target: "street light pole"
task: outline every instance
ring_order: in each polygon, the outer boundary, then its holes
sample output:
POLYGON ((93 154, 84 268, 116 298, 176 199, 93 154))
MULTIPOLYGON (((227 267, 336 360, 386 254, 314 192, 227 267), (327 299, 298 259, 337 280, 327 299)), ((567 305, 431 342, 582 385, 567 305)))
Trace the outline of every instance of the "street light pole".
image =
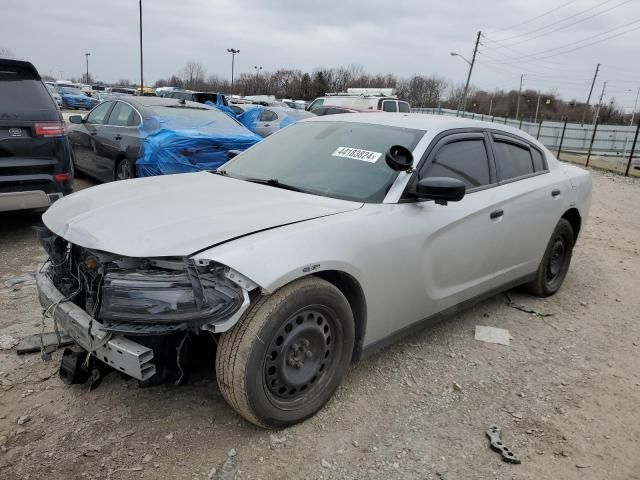
POLYGON ((139 34, 140 56, 140 95, 143 95, 144 89, 143 91, 144 86, 143 73, 143 39, 142 16, 142 0, 139 0, 139 34))
POLYGON ((85 83, 89 84, 89 72, 88 59, 91 54, 92 53, 85 53, 86 65, 86 72, 85 83))
POLYGON ((235 55, 241 52, 240 51, 239 49, 229 48, 228 47, 227 52, 232 54, 232 58, 231 79, 231 88, 233 94, 234 78, 234 67, 235 55))
POLYGON ((258 87, 259 71, 263 69, 263 67, 261 66, 254 66, 254 68, 256 71, 256 88, 258 87))

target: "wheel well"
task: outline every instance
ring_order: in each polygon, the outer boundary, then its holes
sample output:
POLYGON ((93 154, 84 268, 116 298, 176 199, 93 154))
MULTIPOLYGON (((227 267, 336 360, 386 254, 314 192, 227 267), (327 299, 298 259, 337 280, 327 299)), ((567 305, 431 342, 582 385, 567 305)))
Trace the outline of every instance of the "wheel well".
POLYGON ((581 217, 578 210, 575 208, 571 208, 564 213, 562 217, 568 221, 571 225, 574 233, 574 245, 577 240, 580 231, 581 225, 581 217))
POLYGON ((327 281, 339 289, 349 302, 355 321, 355 342, 352 360, 356 360, 360 358, 362 352, 362 348, 366 326, 366 302, 364 294, 360 285, 356 279, 347 273, 339 271, 322 271, 314 274, 314 275, 327 281))

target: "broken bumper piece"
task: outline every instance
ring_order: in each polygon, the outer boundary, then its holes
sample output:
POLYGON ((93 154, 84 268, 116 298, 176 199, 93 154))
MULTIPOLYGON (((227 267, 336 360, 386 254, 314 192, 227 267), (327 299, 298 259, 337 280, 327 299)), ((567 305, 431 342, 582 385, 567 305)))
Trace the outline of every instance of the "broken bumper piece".
POLYGON ((36 276, 37 288, 40 302, 44 309, 49 311, 57 324, 61 328, 81 347, 94 354, 96 358, 115 369, 141 381, 147 380, 155 374, 156 370, 153 361, 153 350, 122 336, 113 336, 109 333, 101 330, 102 325, 91 317, 78 306, 69 301, 65 301, 63 296, 53 283, 46 270, 40 267, 36 276))

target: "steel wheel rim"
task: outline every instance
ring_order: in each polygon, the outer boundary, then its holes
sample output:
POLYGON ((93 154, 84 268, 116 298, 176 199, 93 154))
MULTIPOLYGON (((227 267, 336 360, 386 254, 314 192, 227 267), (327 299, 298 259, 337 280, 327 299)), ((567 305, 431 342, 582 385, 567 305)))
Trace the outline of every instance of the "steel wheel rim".
POLYGON ((562 273, 567 255, 566 240, 564 235, 559 235, 554 240, 551 248, 546 270, 546 280, 549 285, 554 282, 560 277, 562 273))
POLYGON ((265 392, 272 403, 281 409, 294 409, 317 398, 338 366, 342 347, 335 337, 340 332, 337 316, 332 310, 320 305, 314 305, 302 309, 289 317, 281 326, 271 341, 265 355, 263 373, 265 392))
POLYGON ((127 163, 123 161, 118 165, 116 178, 118 179, 116 180, 123 180, 130 179, 131 177, 129 169, 127 163))

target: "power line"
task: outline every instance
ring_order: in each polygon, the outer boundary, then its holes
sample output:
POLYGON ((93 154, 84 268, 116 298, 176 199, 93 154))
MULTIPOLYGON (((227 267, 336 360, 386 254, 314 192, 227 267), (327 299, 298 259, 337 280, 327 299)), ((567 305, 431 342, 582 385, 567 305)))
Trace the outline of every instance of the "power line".
POLYGON ((529 19, 499 30, 495 30, 491 33, 496 33, 513 29, 532 22, 538 19, 550 14, 578 1, 576 0, 571 0, 557 7, 529 19))
MULTIPOLYGON (((630 2, 632 0, 624 0, 624 1, 600 12, 597 12, 593 14, 566 25, 564 25, 552 30, 543 32, 531 37, 512 43, 508 44, 508 46, 512 46, 517 45, 528 42, 534 39, 554 33, 560 31, 577 24, 581 23, 594 17, 606 13, 623 5, 630 2)), ((611 0, 606 0, 608 1, 599 5, 602 5, 609 2, 611 0)), ((528 35, 536 31, 532 31, 527 34, 522 35, 528 35)), ((544 28, 545 29, 554 24, 552 24, 544 28)))
POLYGON ((617 30, 628 27, 635 24, 640 23, 640 19, 628 23, 595 35, 583 38, 579 40, 557 47, 518 57, 513 57, 505 59, 507 61, 496 62, 499 63, 516 63, 529 58, 533 60, 536 59, 540 60, 567 53, 599 43, 636 30, 640 27, 636 27, 629 30, 612 35, 601 39, 566 51, 544 56, 544 54, 567 48, 581 43, 610 33, 617 30))

